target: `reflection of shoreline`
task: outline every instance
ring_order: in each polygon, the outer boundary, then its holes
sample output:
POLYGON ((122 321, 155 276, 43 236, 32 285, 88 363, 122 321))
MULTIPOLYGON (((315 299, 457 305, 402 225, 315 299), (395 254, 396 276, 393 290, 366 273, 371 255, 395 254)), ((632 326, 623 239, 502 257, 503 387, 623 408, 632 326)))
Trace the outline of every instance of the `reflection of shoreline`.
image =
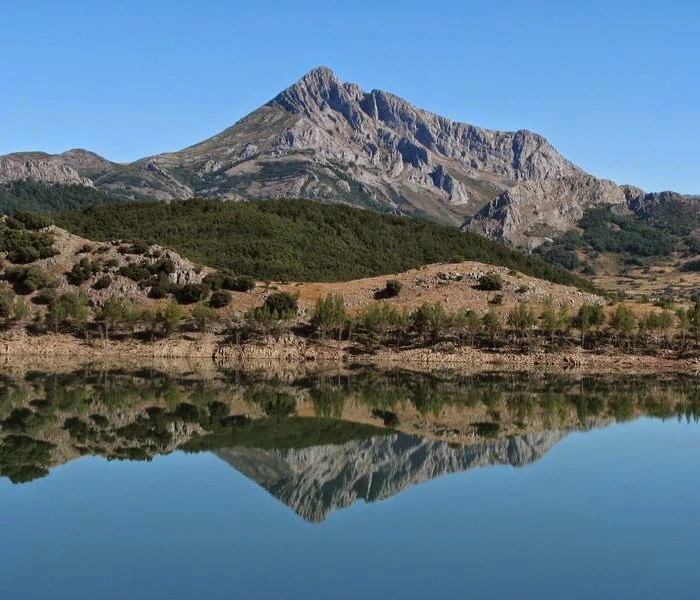
POLYGON ((413 486, 448 474, 495 465, 508 465, 519 467, 536 462, 569 432, 550 431, 456 448, 443 442, 426 440, 400 434, 395 434, 359 441, 350 442, 341 446, 326 445, 296 450, 264 450, 249 448, 234 448, 218 450, 215 454, 284 503, 307 521, 322 522, 336 509, 349 507, 359 500, 371 502, 384 500, 413 486))
POLYGON ((234 447, 280 449, 340 444, 398 432, 426 441, 475 446, 532 435, 600 426, 611 422, 630 420, 644 414, 664 418, 678 415, 695 419, 700 417, 700 395, 695 377, 687 375, 592 376, 568 373, 484 372, 464 375, 450 371, 427 373, 408 369, 390 370, 348 368, 323 371, 317 362, 317 372, 270 374, 265 371, 212 369, 205 374, 185 369, 175 374, 151 367, 111 369, 97 363, 86 369, 45 372, 28 369, 21 377, 5 371, 0 378, 0 474, 20 481, 82 455, 99 455, 111 459, 145 460, 180 448, 195 451, 234 447))

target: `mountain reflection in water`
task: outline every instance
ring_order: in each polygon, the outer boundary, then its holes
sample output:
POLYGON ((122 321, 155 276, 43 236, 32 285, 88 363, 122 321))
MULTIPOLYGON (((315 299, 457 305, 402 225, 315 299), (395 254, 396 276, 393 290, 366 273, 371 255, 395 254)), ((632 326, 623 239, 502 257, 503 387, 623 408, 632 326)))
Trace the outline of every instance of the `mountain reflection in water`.
POLYGON ((326 374, 269 375, 264 372, 219 370, 203 379, 194 374, 174 375, 159 370, 85 369, 65 373, 29 372, 0 380, 0 475, 22 484, 48 475, 51 468, 87 454, 113 459, 146 460, 178 450, 189 452, 211 451, 311 522, 323 521, 334 509, 348 507, 359 499, 373 501, 388 498, 413 485, 450 473, 491 465, 523 466, 539 459, 570 431, 594 428, 644 415, 694 420, 700 415, 700 393, 692 376, 632 376, 540 375, 521 373, 440 374, 362 369, 326 374))
POLYGON ((395 434, 349 442, 342 445, 327 445, 298 449, 263 450, 252 448, 229 448, 216 451, 217 456, 261 486, 305 519, 312 522, 320 522, 326 519, 334 509, 348 507, 358 500, 373 501, 383 500, 417 484, 448 474, 475 468, 496 465, 522 466, 537 461, 567 433, 550 431, 465 446, 454 446, 441 441, 427 440, 401 434, 395 434))

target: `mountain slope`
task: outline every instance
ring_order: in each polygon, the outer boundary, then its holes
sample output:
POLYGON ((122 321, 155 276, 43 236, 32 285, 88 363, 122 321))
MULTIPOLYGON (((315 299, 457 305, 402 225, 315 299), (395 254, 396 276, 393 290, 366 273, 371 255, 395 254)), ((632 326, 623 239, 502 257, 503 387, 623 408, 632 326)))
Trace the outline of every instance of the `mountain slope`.
POLYGON ((57 224, 74 233, 92 239, 118 239, 154 241, 177 251, 200 263, 263 279, 309 281, 336 281, 397 273, 431 263, 470 260, 501 266, 555 282, 590 290, 590 283, 566 271, 471 233, 460 233, 456 228, 341 206, 301 200, 270 200, 262 202, 239 203, 201 200, 166 203, 145 202, 91 207, 82 211, 60 213, 53 217, 57 224))
POLYGON ((363 91, 358 85, 343 82, 323 66, 312 71, 257 110, 214 137, 178 152, 148 157, 127 165, 116 164, 83 150, 73 150, 61 155, 17 154, 0 158, 0 184, 26 177, 52 183, 93 185, 104 192, 124 198, 166 200, 215 197, 236 199, 301 198, 348 204, 393 213, 418 215, 480 233, 518 247, 532 248, 572 227, 589 207, 603 203, 628 208, 645 196, 641 190, 592 177, 560 155, 543 137, 529 131, 501 132, 458 123, 413 106, 401 98, 381 90, 363 91))

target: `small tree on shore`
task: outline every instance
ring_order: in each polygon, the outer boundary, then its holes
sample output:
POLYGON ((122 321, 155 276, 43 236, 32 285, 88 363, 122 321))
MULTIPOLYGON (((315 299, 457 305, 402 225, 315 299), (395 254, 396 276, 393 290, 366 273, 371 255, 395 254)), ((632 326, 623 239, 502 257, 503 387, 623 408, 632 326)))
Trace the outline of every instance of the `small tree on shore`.
POLYGON ((105 339, 109 339, 110 330, 117 330, 131 320, 134 308, 131 300, 123 296, 113 295, 108 298, 98 313, 97 319, 102 325, 102 329, 105 339))
POLYGON ((218 316, 216 310, 210 306, 200 301, 195 307, 192 312, 192 317, 196 327, 199 331, 204 332, 206 331, 208 325, 216 320, 218 316))
POLYGON ((483 328, 492 344, 497 340, 502 330, 502 325, 500 315, 493 309, 489 309, 482 319, 483 328))
POLYGON ((438 340, 446 325, 447 321, 447 316, 441 303, 429 303, 425 302, 411 314, 412 324, 414 328, 424 339, 428 336, 434 342, 438 340))
POLYGON ((618 344, 624 341, 624 345, 626 348, 630 335, 634 332, 636 325, 636 318, 630 309, 619 303, 610 320, 610 326, 613 331, 616 332, 618 344))
POLYGON ((581 336, 581 346, 585 348, 585 343, 586 335, 592 330, 605 324, 606 317, 602 306, 598 304, 583 303, 579 309, 576 320, 576 326, 579 328, 581 336))
POLYGON ((170 335, 178 330, 184 316, 180 304, 174 299, 169 302, 164 311, 157 313, 157 318, 161 325, 166 336, 170 335))
POLYGON ((345 305, 343 295, 329 294, 326 297, 318 299, 311 319, 312 324, 322 338, 334 334, 336 335, 339 342, 350 320, 345 305))

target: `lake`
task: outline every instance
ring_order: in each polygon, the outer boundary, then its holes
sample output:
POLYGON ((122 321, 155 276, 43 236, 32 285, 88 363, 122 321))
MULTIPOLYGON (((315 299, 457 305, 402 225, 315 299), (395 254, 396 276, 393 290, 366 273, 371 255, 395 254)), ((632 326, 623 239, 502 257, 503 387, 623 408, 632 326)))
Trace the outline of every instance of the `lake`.
POLYGON ((25 371, 0 380, 0 598, 310 598, 472 597, 479 598, 698 598, 700 583, 690 572, 700 551, 700 429, 700 391, 693 376, 655 376, 503 373, 459 374, 359 369, 320 373, 221 370, 203 377, 194 372, 173 375, 155 369, 84 369, 60 372, 25 371))

